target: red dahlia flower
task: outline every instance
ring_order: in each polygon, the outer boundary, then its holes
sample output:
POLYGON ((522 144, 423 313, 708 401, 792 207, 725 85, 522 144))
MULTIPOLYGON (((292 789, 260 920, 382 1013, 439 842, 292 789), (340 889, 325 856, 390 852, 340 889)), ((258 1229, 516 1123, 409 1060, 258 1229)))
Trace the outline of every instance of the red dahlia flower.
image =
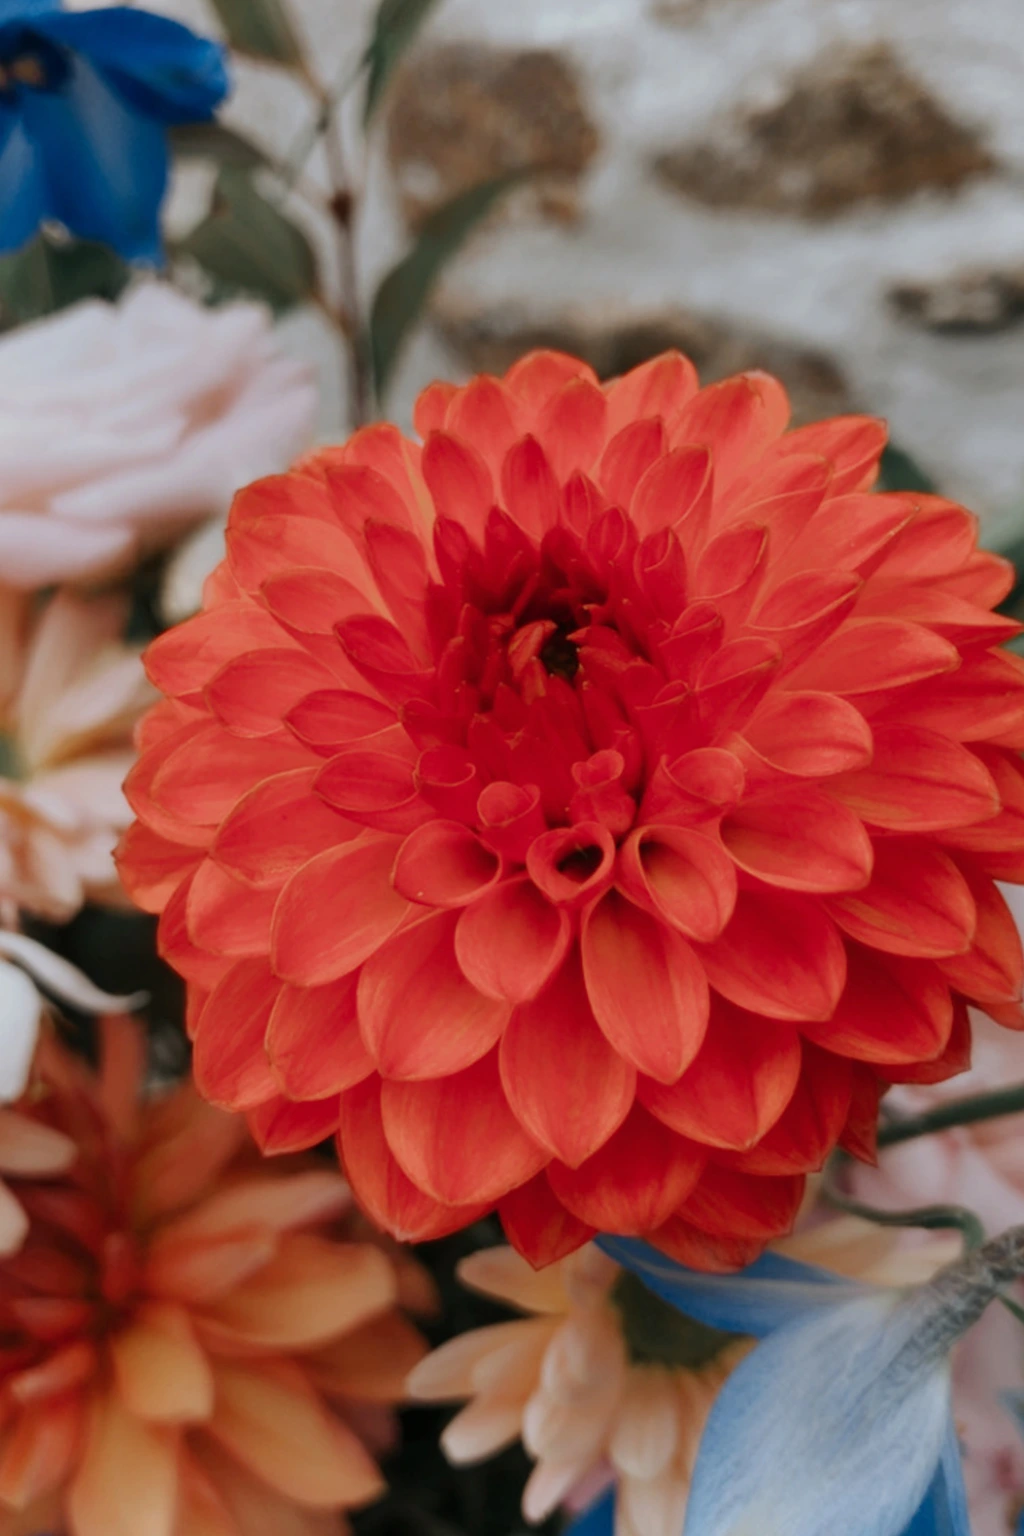
POLYGON ((1019 627, 991 612, 1012 583, 1008 563, 977 549, 974 517, 938 496, 869 494, 885 434, 877 420, 852 416, 786 433, 787 396, 774 378, 751 372, 699 391, 692 365, 670 353, 603 387, 582 362, 537 352, 498 378, 428 388, 415 413, 422 447, 382 424, 240 493, 231 514, 227 559, 209 581, 204 612, 150 647, 148 673, 168 697, 149 714, 128 792, 139 818, 122 851, 122 873, 140 904, 161 913, 161 950, 188 981, 197 1085, 215 1103, 245 1112, 265 1149, 298 1148, 337 1131, 344 1168, 366 1210, 395 1235, 438 1236, 496 1206, 513 1245, 537 1264, 572 1250, 597 1230, 644 1235, 677 1258, 707 1267, 742 1263, 792 1222, 805 1177, 837 1143, 869 1153, 879 1090, 892 1080, 943 1078, 967 1060, 967 1000, 1017 1023, 1021 943, 992 877, 1024 879, 1024 680, 1019 660, 995 648, 1019 627))

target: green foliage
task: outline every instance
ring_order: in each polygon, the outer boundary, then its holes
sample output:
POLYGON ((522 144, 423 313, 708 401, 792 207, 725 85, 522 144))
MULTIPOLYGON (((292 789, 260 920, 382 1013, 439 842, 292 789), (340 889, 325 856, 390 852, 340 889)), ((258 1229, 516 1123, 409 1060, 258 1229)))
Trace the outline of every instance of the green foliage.
POLYGON ((301 64, 301 49, 286 7, 282 0, 210 0, 230 45, 239 52, 291 67, 301 64))
POLYGON ((506 191, 523 179, 525 172, 517 171, 478 184, 444 204, 427 219, 408 254, 385 276, 374 297, 369 324, 369 347, 374 383, 378 399, 383 397, 406 338, 422 312, 443 267, 506 191))
POLYGON ((20 249, 0 258, 0 329, 5 330, 60 310, 89 296, 114 301, 128 283, 130 267, 119 255, 104 245, 87 241, 56 241, 41 233, 20 249))
POLYGON ((192 258, 214 279, 224 293, 242 292, 260 297, 278 312, 305 301, 316 290, 316 259, 306 236, 256 187, 250 175, 231 166, 224 166, 219 173, 210 214, 176 246, 176 255, 192 258))
POLYGON ((890 442, 883 451, 881 461, 881 472, 878 486, 879 490, 892 492, 903 491, 916 491, 924 493, 934 493, 937 488, 933 480, 911 456, 890 442))
POLYGON ((375 19, 374 30, 364 58, 364 63, 367 70, 367 82, 363 121, 369 122, 382 97, 386 85, 396 65, 417 34, 436 0, 380 0, 375 19))
POLYGON ((270 164, 267 155, 249 140, 217 121, 175 125, 170 130, 171 146, 178 157, 210 159, 221 165, 243 170, 252 170, 270 164))

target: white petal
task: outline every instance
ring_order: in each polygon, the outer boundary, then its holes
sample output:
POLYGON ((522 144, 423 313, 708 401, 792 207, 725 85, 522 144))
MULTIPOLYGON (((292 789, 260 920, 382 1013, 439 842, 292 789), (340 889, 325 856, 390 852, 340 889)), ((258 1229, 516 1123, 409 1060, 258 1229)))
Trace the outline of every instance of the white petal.
POLYGON ((413 1398, 429 1401, 455 1401, 473 1394, 475 1387, 475 1372, 479 1363, 530 1336, 534 1325, 523 1321, 498 1324, 468 1332, 445 1342, 415 1366, 407 1379, 406 1389, 413 1398))
POLYGON ((525 1312, 546 1313, 565 1313, 569 1307, 563 1277, 564 1266, 557 1263, 537 1271, 510 1246, 501 1246, 477 1251, 459 1262, 457 1273, 460 1281, 473 1289, 498 1298, 525 1312))
POLYGON ((617 1504, 617 1518, 629 1529, 647 1536, 680 1536, 683 1527, 689 1492, 689 1480, 685 1473, 676 1466, 670 1465, 657 1475, 649 1479, 630 1476, 623 1477, 619 1484, 617 1504))
POLYGON ((18 1201, 8 1188, 0 1181, 0 1257, 5 1257, 17 1251, 21 1246, 28 1232, 29 1224, 28 1217, 18 1201))
POLYGON ((50 1176, 65 1171, 76 1159, 79 1150, 71 1138, 43 1123, 8 1109, 0 1109, 0 1169, 4 1174, 23 1176, 50 1176))
POLYGON ((628 1373, 609 1440, 608 1456, 619 1473, 643 1479, 650 1479, 662 1471, 675 1453, 678 1440, 680 1403, 673 1376, 683 1374, 655 1366, 634 1366, 628 1373))
POLYGON ((524 1489, 522 1500, 522 1513, 529 1523, 538 1523, 544 1520, 567 1496, 575 1485, 580 1482, 590 1469, 590 1461, 551 1461, 544 1459, 535 1467, 524 1489))
POLYGON ((20 1097, 26 1087, 36 1047, 43 1005, 35 986, 29 976, 17 967, 0 962, 0 1102, 11 1102, 20 1097))
POLYGON ((142 992, 126 995, 109 994, 96 987, 79 969, 38 942, 22 934, 0 930, 0 954, 18 962, 35 980, 61 1000, 84 1012, 103 1013, 128 1013, 138 1008, 147 1001, 148 994, 142 992))
POLYGON ((440 1438, 441 1447, 449 1461, 457 1465, 466 1465, 485 1459, 519 1438, 523 1403, 497 1395, 482 1395, 464 1409, 447 1425, 440 1438))

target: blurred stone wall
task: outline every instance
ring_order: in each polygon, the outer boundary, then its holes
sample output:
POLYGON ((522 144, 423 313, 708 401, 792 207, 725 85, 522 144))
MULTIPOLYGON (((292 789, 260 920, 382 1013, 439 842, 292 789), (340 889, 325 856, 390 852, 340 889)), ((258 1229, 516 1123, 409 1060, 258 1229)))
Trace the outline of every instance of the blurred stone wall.
MULTIPOLYGON (((754 364, 782 374, 802 418, 854 407, 889 415, 895 440, 948 490, 982 511, 992 535, 1024 510, 1024 8, 1021 0, 440 0, 398 80, 370 147, 361 264, 366 291, 432 207, 473 181, 528 162, 543 168, 528 186, 515 192, 448 273, 434 303, 432 322, 408 350, 390 404, 404 421, 416 390, 434 374, 502 367, 526 346, 547 342, 581 351, 603 372, 614 372, 669 344, 688 350, 708 378, 754 364)), ((298 91, 263 66, 242 66, 228 119, 279 149, 300 134, 308 111, 298 91)), ((368 0, 293 0, 323 78, 339 78, 359 53, 372 7, 368 0)), ((314 320, 288 321, 291 344, 318 357, 326 384, 324 431, 338 432, 340 368, 314 320)), ((201 0, 162 0, 161 8, 209 28, 201 0)), ((177 217, 187 221, 200 188, 178 191, 177 217)))

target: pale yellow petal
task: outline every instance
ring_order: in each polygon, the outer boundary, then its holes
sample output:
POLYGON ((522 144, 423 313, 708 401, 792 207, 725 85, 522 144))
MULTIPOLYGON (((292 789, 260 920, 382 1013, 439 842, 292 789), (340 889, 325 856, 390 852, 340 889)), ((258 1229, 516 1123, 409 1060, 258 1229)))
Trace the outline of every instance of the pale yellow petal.
POLYGON ((468 1287, 500 1299, 525 1312, 546 1313, 563 1313, 569 1308, 563 1277, 563 1263, 557 1263, 537 1271, 510 1246, 501 1246, 478 1251, 463 1259, 457 1267, 458 1279, 468 1287))
POLYGON ((410 1374, 406 1385, 412 1398, 430 1401, 455 1401, 472 1395, 475 1390, 475 1372, 480 1362, 492 1355, 531 1337, 532 1323, 525 1321, 513 1321, 471 1331, 447 1341, 421 1361, 410 1374))
POLYGON ((442 1432, 440 1444, 449 1461, 457 1465, 468 1465, 484 1460, 517 1440, 520 1434, 523 1402, 497 1394, 483 1394, 454 1417, 442 1432))
POLYGON ((643 1479, 654 1477, 666 1467, 676 1451, 679 1426, 679 1399, 672 1376, 667 1369, 657 1366, 633 1366, 628 1372, 619 1401, 608 1444, 609 1459, 620 1473, 643 1479))
POLYGON ((196 1340, 185 1309, 168 1304, 148 1303, 138 1308, 130 1325, 112 1338, 110 1346, 119 1392, 130 1410, 145 1420, 170 1423, 194 1423, 208 1418, 213 1410, 214 1392, 213 1376, 208 1360, 196 1340))

